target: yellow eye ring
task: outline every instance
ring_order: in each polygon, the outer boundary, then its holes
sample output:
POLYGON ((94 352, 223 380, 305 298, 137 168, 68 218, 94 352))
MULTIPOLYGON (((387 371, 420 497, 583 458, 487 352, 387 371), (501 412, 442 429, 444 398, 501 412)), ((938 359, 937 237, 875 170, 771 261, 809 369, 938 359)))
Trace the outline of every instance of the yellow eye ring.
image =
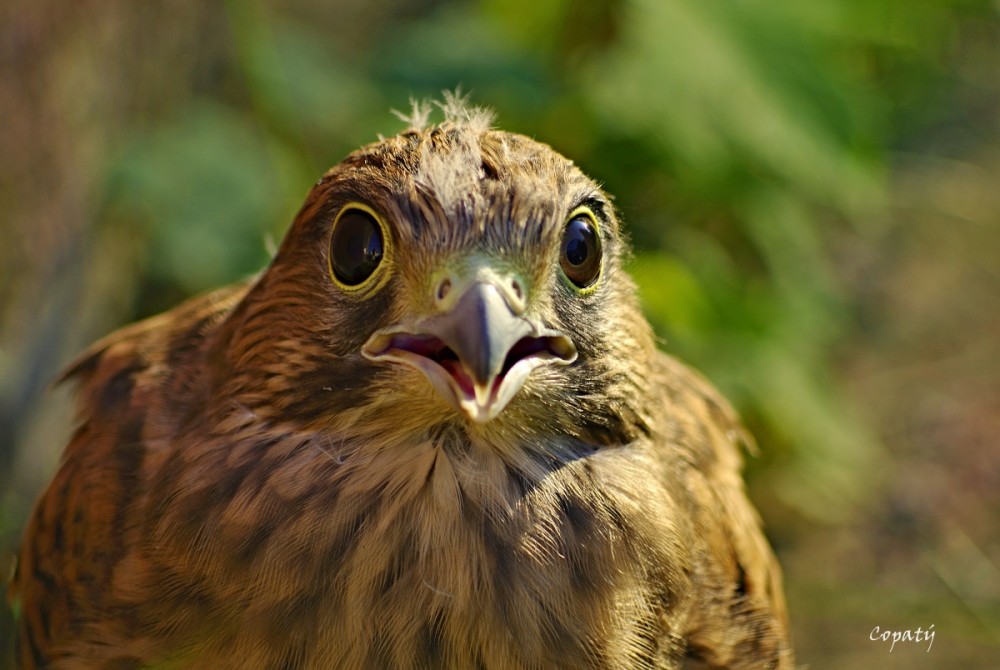
POLYGON ((571 212, 566 221, 560 245, 560 267, 564 278, 576 292, 583 295, 592 293, 597 287, 603 274, 603 251, 600 225, 597 218, 591 209, 585 206, 579 206, 571 212))
POLYGON ((340 209, 331 227, 327 258, 329 275, 336 286, 346 293, 356 294, 360 292, 370 293, 382 287, 388 279, 392 253, 392 243, 388 228, 382 217, 369 206, 352 200, 340 209))

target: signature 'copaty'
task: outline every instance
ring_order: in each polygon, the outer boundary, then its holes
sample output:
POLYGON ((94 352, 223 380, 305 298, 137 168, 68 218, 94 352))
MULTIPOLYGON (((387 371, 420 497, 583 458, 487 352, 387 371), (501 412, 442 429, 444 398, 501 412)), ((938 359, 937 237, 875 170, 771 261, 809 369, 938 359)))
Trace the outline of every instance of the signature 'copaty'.
POLYGON ((27 529, 11 594, 19 604, 19 659, 23 668, 563 668, 791 667, 779 571, 742 487, 739 448, 743 432, 726 402, 696 374, 658 350, 621 263, 626 248, 609 197, 569 161, 538 141, 491 129, 489 116, 449 98, 444 123, 429 125, 426 106, 417 105, 409 130, 353 153, 316 183, 270 266, 258 278, 204 296, 112 335, 90 349, 66 374, 80 384, 80 423, 27 529))

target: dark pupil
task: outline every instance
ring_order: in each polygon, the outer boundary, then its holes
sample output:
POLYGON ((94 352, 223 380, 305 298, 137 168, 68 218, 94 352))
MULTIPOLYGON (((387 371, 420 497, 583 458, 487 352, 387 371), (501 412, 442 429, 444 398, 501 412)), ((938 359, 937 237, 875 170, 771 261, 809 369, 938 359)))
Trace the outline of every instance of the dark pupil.
POLYGON ((379 225, 366 211, 351 211, 342 215, 337 222, 331 241, 332 267, 336 278, 346 285, 353 286, 361 283, 373 273, 381 260, 383 252, 383 242, 379 225))
POLYGON ((583 264, 587 259, 589 252, 588 240, 577 230, 568 237, 566 245, 566 256, 569 263, 576 266, 583 264))
POLYGON ((587 217, 577 217, 570 221, 564 233, 561 265, 564 273, 577 287, 584 288, 592 284, 598 276, 601 262, 599 240, 592 224, 587 217))

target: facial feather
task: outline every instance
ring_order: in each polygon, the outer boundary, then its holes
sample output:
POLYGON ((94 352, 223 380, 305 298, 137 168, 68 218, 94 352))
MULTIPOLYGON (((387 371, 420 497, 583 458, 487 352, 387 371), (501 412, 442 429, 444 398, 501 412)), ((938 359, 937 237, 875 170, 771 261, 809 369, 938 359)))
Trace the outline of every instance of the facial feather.
MULTIPOLYGON (((370 364, 357 356, 359 345, 378 328, 431 313, 431 281, 442 268, 463 271, 476 262, 501 267, 525 279, 529 311, 545 324, 568 331, 581 351, 578 364, 562 370, 539 370, 487 432, 515 431, 518 427, 570 429, 605 442, 627 442, 643 430, 644 412, 632 374, 612 370, 607 361, 636 361, 637 369, 653 350, 651 335, 639 315, 631 283, 619 267, 625 250, 609 198, 566 159, 530 139, 489 129, 479 121, 475 124, 448 122, 423 130, 411 130, 355 152, 322 179, 311 194, 274 261, 245 301, 226 346, 228 366, 259 373, 260 379, 242 380, 244 396, 256 382, 266 386, 246 400, 284 398, 274 414, 318 423, 351 409, 377 405, 369 420, 406 413, 408 407, 439 404, 422 378, 408 370, 370 364), (391 239, 385 264, 388 278, 378 291, 358 297, 339 294, 327 274, 330 225, 339 208, 356 201, 367 203, 385 219, 391 239), (602 281, 592 296, 580 297, 559 277, 559 241, 566 218, 573 208, 586 201, 600 214, 605 267, 602 281), (276 341, 267 330, 281 322, 284 339, 276 341)), ((440 421, 442 412, 430 411, 427 418, 440 421)), ((413 429, 430 429, 431 423, 413 429)))

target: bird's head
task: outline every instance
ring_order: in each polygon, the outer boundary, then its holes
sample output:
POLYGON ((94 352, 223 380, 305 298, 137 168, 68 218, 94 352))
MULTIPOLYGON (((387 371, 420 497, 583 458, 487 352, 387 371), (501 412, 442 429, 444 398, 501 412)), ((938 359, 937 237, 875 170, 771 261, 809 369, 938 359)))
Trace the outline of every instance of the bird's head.
POLYGON ((642 367, 652 349, 652 337, 636 306, 633 285, 620 267, 625 246, 611 202, 598 185, 550 147, 525 137, 491 129, 488 114, 452 104, 445 122, 433 126, 417 122, 411 129, 358 150, 329 171, 315 186, 272 263, 242 307, 241 363, 278 372, 289 381, 283 412, 303 412, 310 420, 375 420, 422 426, 461 421, 468 430, 525 429, 541 423, 594 441, 615 442, 630 439, 643 423, 637 400, 643 388, 642 367), (265 340, 253 334, 263 318, 276 339, 265 340))

